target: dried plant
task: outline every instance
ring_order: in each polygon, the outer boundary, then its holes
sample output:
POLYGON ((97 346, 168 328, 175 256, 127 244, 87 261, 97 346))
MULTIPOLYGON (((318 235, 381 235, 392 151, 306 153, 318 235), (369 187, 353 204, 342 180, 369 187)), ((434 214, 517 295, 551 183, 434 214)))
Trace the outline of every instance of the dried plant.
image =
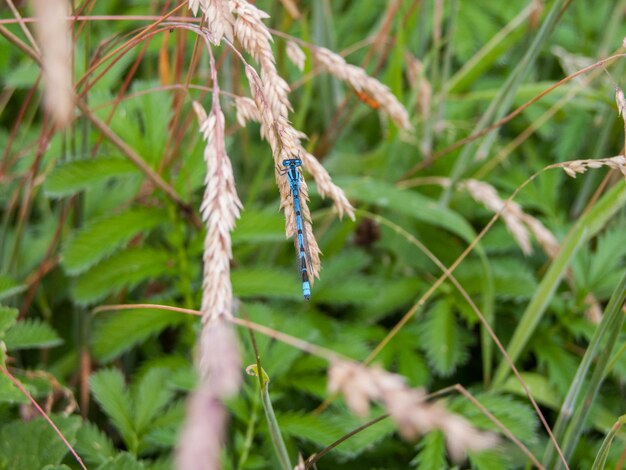
POLYGON ((605 166, 621 172, 626 179, 626 157, 619 155, 614 157, 599 159, 586 159, 569 161, 557 164, 551 165, 550 168, 562 168, 570 177, 575 178, 577 174, 583 174, 589 169, 597 169, 605 166))
POLYGON ((201 308, 203 324, 199 345, 200 386, 193 392, 189 403, 187 417, 177 453, 177 469, 197 468, 219 469, 219 451, 226 428, 226 413, 222 400, 238 391, 241 380, 241 358, 235 334, 229 321, 233 315, 233 297, 230 276, 230 262, 232 255, 230 235, 242 206, 235 189, 232 167, 225 148, 224 127, 224 117, 219 104, 219 91, 212 54, 211 63, 213 74, 213 104, 208 118, 202 106, 194 101, 194 108, 200 122, 200 129, 206 141, 204 156, 207 166, 205 182, 205 192, 201 208, 202 217, 207 227, 203 254, 204 270, 202 304, 201 308))
POLYGON ((71 9, 69 3, 65 0, 34 0, 35 15, 40 19, 36 24, 36 30, 41 49, 44 87, 44 105, 46 110, 52 117, 55 124, 58 128, 63 128, 71 122, 73 115, 75 97, 73 89, 72 72, 72 42, 70 24, 66 18, 71 9))
POLYGON ((360 416, 367 416, 371 402, 378 402, 383 405, 396 425, 401 436, 409 441, 434 430, 441 430, 445 436, 448 450, 453 460, 461 462, 467 451, 478 451, 494 447, 499 441, 494 433, 477 430, 461 416, 449 412, 441 403, 431 403, 426 401, 426 393, 420 389, 413 389, 407 386, 402 376, 390 373, 379 367, 366 367, 350 361, 338 360, 331 364, 329 371, 328 388, 330 393, 341 393, 350 409, 360 416))
POLYGON ((509 201, 503 201, 499 196, 495 188, 487 183, 480 181, 471 179, 463 181, 460 185, 460 188, 465 189, 475 201, 482 203, 486 207, 494 212, 501 214, 502 219, 524 253, 528 255, 532 252, 532 247, 530 242, 529 231, 533 234, 542 248, 550 257, 554 257, 559 249, 559 244, 555 236, 536 218, 524 212, 517 202, 509 201))
POLYGON ((366 93, 379 103, 381 111, 388 115, 397 126, 407 130, 411 128, 409 117, 407 112, 403 106, 391 92, 388 87, 384 85, 376 79, 370 76, 360 67, 346 63, 344 58, 328 49, 321 47, 312 47, 311 52, 317 63, 321 66, 329 73, 352 86, 357 91, 366 93))
POLYGON ((298 44, 293 41, 287 41, 286 49, 286 53, 289 59, 297 66, 300 71, 304 70, 305 61, 306 59, 306 55, 298 45, 298 44))
POLYGON ((219 470, 220 466, 219 460, 220 452, 224 439, 227 421, 227 414, 223 404, 213 393, 208 386, 201 386, 191 394, 188 404, 187 417, 181 432, 176 453, 176 468, 182 470, 192 469, 205 470, 219 470))

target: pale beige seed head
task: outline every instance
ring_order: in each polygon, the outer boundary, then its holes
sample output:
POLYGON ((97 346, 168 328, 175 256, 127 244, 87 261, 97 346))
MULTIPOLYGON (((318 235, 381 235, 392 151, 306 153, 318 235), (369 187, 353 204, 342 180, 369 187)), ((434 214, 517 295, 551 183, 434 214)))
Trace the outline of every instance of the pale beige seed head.
POLYGON ((295 41, 287 41, 286 50, 287 57, 297 66, 300 71, 303 71, 305 63, 306 58, 305 54, 295 41))
POLYGON ((622 155, 619 155, 614 157, 599 159, 574 160, 552 165, 551 168, 562 168, 570 177, 575 178, 577 174, 585 173, 589 169, 596 169, 605 166, 618 171, 626 178, 626 157, 622 155))
POLYGON ((235 20, 231 12, 230 0, 189 0, 188 5, 189 9, 197 16, 199 10, 205 15, 207 23, 207 27, 210 32, 210 39, 215 45, 219 45, 224 36, 229 42, 233 42, 233 27, 235 20))
POLYGON ((36 31, 41 48, 43 75, 44 97, 44 105, 46 110, 50 115, 58 128, 64 128, 72 121, 74 113, 75 96, 73 83, 71 23, 66 19, 71 10, 67 0, 34 0, 34 7, 35 13, 39 20, 36 24, 36 31))
POLYGON ((406 110, 403 106, 391 92, 388 87, 372 77, 368 76, 364 69, 347 63, 341 56, 328 49, 321 47, 315 47, 310 49, 314 58, 327 72, 352 86, 355 90, 366 93, 379 103, 381 111, 388 115, 395 124, 399 127, 407 130, 411 128, 409 116, 406 110))
POLYGON ((616 87, 616 91, 615 96, 616 101, 619 115, 623 117, 626 121, 626 97, 624 96, 624 92, 619 88, 616 87))
POLYGON ((175 454, 175 465, 177 470, 187 470, 191 469, 204 470, 220 470, 220 452, 224 439, 228 416, 223 403, 215 397, 210 388, 201 386, 191 394, 188 401, 185 421, 181 431, 175 454))

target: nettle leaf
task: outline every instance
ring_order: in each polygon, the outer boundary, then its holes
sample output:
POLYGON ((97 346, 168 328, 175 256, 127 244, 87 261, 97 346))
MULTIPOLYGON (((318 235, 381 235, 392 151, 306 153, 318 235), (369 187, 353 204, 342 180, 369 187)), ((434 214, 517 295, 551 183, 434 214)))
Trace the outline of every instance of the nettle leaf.
MULTIPOLYGON (((46 420, 40 417, 29 421, 14 421, 3 425, 0 429, 0 468, 23 469, 38 469, 46 466, 59 464, 68 451, 66 446, 46 420)), ((81 425, 81 419, 75 416, 65 417, 58 415, 51 415, 50 417, 71 445, 75 440, 76 434, 81 425)))
POLYGON ((136 449, 138 445, 138 440, 133 423, 133 414, 131 398, 125 385, 124 378, 119 370, 115 369, 104 369, 98 371, 91 375, 90 380, 90 389, 95 399, 99 404, 102 409, 109 417, 122 436, 129 449, 136 449))
POLYGON ((412 465, 419 470, 439 470, 447 468, 445 440, 442 431, 432 431, 425 435, 419 442, 418 449, 418 453, 415 458, 411 461, 412 465))
POLYGON ((78 277, 72 290, 75 301, 80 304, 87 304, 95 302, 123 288, 132 288, 144 281, 153 279, 162 276, 170 271, 169 261, 171 256, 165 251, 149 248, 131 248, 118 253, 103 261, 85 273, 78 277))
POLYGON ((145 470, 145 465, 139 461, 131 454, 124 452, 115 457, 110 459, 98 467, 97 466, 97 470, 145 470))
POLYGON ((18 309, 2 306, 0 306, 0 338, 3 338, 6 331, 8 329, 15 324, 19 313, 18 309))
MULTIPOLYGON (((287 413, 278 415, 277 419, 282 433, 286 436, 307 440, 321 447, 327 446, 356 428, 363 423, 346 411, 337 413, 338 410, 333 410, 334 415, 327 414, 319 415, 307 415, 287 413)), ((394 432, 395 426, 391 420, 386 419, 355 435, 337 447, 335 451, 348 458, 354 458, 378 442, 386 438, 394 432)))
POLYGON ((64 163, 57 166, 47 177, 44 184, 44 191, 47 196, 52 197, 61 197, 70 196, 88 188, 94 184, 113 177, 139 173, 137 168, 129 161, 121 158, 101 157, 94 159, 82 160, 64 163))
POLYGON ((399 189, 391 184, 371 179, 357 179, 339 178, 337 184, 344 189, 349 198, 373 204, 382 207, 391 209, 399 213, 407 215, 425 223, 445 229, 457 235, 467 242, 473 241, 475 234, 471 226, 462 216, 448 208, 442 206, 437 202, 415 191, 399 189))
POLYGON ((0 275, 0 300, 16 295, 22 292, 26 289, 26 286, 18 283, 14 280, 8 276, 0 275))
POLYGON ((132 390, 132 395, 134 406, 134 427, 140 435, 147 433, 150 429, 150 424, 172 399, 174 391, 171 387, 167 386, 167 379, 171 372, 166 369, 160 368, 153 368, 145 374, 139 382, 132 390))
POLYGON ((49 324, 37 319, 27 319, 24 321, 18 322, 8 329, 5 334, 5 342, 9 350, 16 350, 32 348, 40 348, 57 346, 63 343, 63 341, 49 324))
POLYGON ((541 335, 535 343, 533 341, 532 348, 542 369, 550 384, 555 386, 558 391, 564 395, 570 387, 572 379, 576 373, 578 365, 578 359, 568 352, 564 346, 559 341, 554 338, 549 339, 541 335), (544 339, 541 342, 540 338, 544 339))
POLYGON ((139 309, 135 310, 123 311, 110 314, 103 319, 99 319, 92 338, 93 354, 101 361, 109 361, 119 356, 134 346, 159 333, 169 327, 181 324, 185 321, 185 316, 178 313, 154 309, 139 309))
POLYGON ((242 212, 241 217, 237 222, 232 234, 232 244, 246 242, 281 242, 285 240, 285 221, 284 216, 275 210, 269 211, 268 210, 262 211, 246 209, 242 212))
MULTIPOLYGON (((477 394, 473 396, 490 412, 513 434, 519 439, 527 444, 533 444, 537 442, 537 437, 536 430, 538 425, 538 421, 534 412, 530 406, 525 404, 506 395, 499 395, 491 394, 477 394)), ((449 407, 450 411, 457 412, 468 418, 476 427, 498 431, 494 424, 475 406, 462 397, 459 397, 451 401, 449 407)))
POLYGON ((426 313, 423 322, 419 325, 420 344, 425 353, 430 365, 442 376, 449 376, 455 371, 457 367, 463 364, 469 357, 468 348, 472 337, 458 323, 449 303, 445 301, 439 301, 426 313))
POLYGON ((167 219, 163 211, 157 208, 140 208, 131 208, 124 212, 98 219, 89 223, 70 239, 64 247, 61 256, 61 265, 68 274, 75 275, 82 273, 130 241, 134 236, 152 229, 167 219))
POLYGON ((29 401, 27 397, 17 388, 9 378, 2 374, 0 377, 0 403, 28 403, 29 401))
POLYGON ((494 449, 477 452, 469 452, 468 457, 473 469, 480 470, 501 470, 510 467, 510 463, 503 452, 494 449))
POLYGON ((84 421, 80 431, 77 435, 75 449, 82 459, 91 464, 98 465, 105 463, 109 459, 114 457, 116 452, 112 442, 96 425, 88 421, 84 421))
POLYGON ((291 273, 286 270, 281 270, 269 267, 245 268, 240 268, 236 269, 231 272, 231 280, 233 287, 234 295, 241 297, 259 297, 280 298, 298 300, 302 297, 298 280, 298 275, 294 262, 294 268, 291 273))

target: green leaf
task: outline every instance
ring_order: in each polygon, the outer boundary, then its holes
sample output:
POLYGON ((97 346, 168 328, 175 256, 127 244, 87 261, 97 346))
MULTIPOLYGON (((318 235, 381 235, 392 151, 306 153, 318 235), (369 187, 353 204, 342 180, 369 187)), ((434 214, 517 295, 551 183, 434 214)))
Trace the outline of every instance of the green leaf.
POLYGON ((167 252, 149 248, 132 248, 118 253, 103 261, 87 272, 78 277, 77 281, 73 288, 74 300, 80 304, 90 304, 124 288, 132 288, 144 281, 153 279, 162 276, 171 270, 168 264, 170 257, 167 252))
MULTIPOLYGON (((15 469, 39 469, 49 465, 58 465, 69 450, 46 420, 41 417, 29 421, 14 421, 3 425, 0 429, 0 468, 15 469)), ((81 424, 80 417, 65 417, 57 415, 49 416, 71 445, 75 441, 76 434, 81 424)))
MULTIPOLYGON (((523 442, 527 444, 536 444, 538 440, 536 431, 538 425, 538 421, 533 409, 528 405, 506 395, 500 395, 492 393, 485 393, 483 394, 475 394, 474 397, 510 431, 514 435, 523 442)), ((486 429, 498 431, 497 428, 484 413, 473 404, 463 397, 459 397, 454 399, 449 407, 450 411, 459 413, 466 417, 474 425, 482 429, 486 429)))
POLYGON ((440 205, 435 201, 411 190, 401 190, 390 184, 370 179, 350 179, 340 178, 338 183, 350 198, 373 204, 377 206, 391 209, 399 213, 404 214, 431 225, 443 228, 457 235, 467 242, 472 242, 476 235, 470 225, 462 216, 446 207, 440 205))
POLYGON ((412 465, 419 470, 439 470, 448 468, 446 460, 446 450, 444 436, 441 431, 432 431, 427 434, 420 440, 418 448, 418 453, 415 458, 411 461, 412 465))
POLYGON ((14 325, 17 319, 19 312, 17 309, 3 306, 0 306, 0 338, 3 338, 5 333, 7 329, 14 325))
POLYGON ((28 403, 29 401, 27 397, 20 391, 6 375, 2 374, 0 376, 0 403, 28 403))
POLYGON ((477 470, 501 470, 510 466, 502 452, 494 449, 478 452, 469 452, 468 456, 473 468, 477 470))
POLYGON ((162 210, 155 208, 140 208, 130 209, 121 213, 98 219, 89 223, 71 238, 63 248, 61 256, 61 264, 66 272, 71 275, 76 275, 85 271, 107 256, 116 251, 134 237, 142 232, 146 232, 155 227, 166 219, 162 210))
POLYGON ((258 211, 246 209, 242 212, 241 217, 237 222, 235 228, 232 233, 232 240, 233 244, 237 243, 248 242, 262 243, 263 242, 280 242, 285 240, 285 221, 284 216, 275 210, 269 211, 258 211))
POLYGON ((449 376, 455 371, 457 367, 467 360, 469 356, 467 347, 470 341, 470 335, 459 326, 449 303, 445 301, 439 301, 427 312, 424 319, 419 328, 420 333, 421 345, 431 366, 442 376, 449 376))
POLYGON ((44 184, 44 191, 47 196, 52 197, 59 197, 70 196, 80 191, 87 189, 95 184, 112 177, 133 174, 138 174, 138 170, 130 161, 120 158, 100 157, 95 159, 83 160, 69 162, 58 165, 47 177, 44 184))
POLYGON ((154 309, 137 309, 133 310, 116 312, 108 315, 103 319, 98 319, 92 338, 93 354, 101 361, 107 362, 117 357, 134 346, 150 337, 158 334, 166 328, 180 324, 185 321, 185 315, 174 312, 154 309))
POLYGON ((84 461, 96 465, 103 464, 109 459, 115 457, 115 449, 110 439, 94 424, 89 421, 84 421, 79 433, 77 435, 75 449, 84 461))
POLYGON ((233 287, 234 294, 241 297, 258 297, 281 298, 297 300, 302 298, 299 281, 295 265, 292 273, 274 268, 267 267, 247 268, 239 268, 231 272, 231 280, 233 287))
MULTIPOLYGON (((550 302, 567 268, 573 260, 580 245, 596 234, 613 216, 626 202, 626 184, 623 180, 614 186, 589 210, 574 225, 561 245, 560 251, 553 260, 526 309, 516 328, 512 338, 506 348, 508 356, 515 363, 519 358, 527 343, 531 338, 539 322, 543 317, 550 302)), ((502 359, 494 376, 493 385, 496 387, 503 384, 510 371, 509 361, 502 359)))
POLYGON ((32 348, 41 348, 57 346, 64 342, 48 324, 37 319, 26 319, 25 321, 19 322, 12 326, 5 334, 5 342, 9 350, 16 350, 32 348))
POLYGON ((26 285, 19 284, 11 278, 4 275, 0 275, 0 300, 16 295, 22 292, 26 289, 26 285))
POLYGON ((139 435, 147 433, 150 429, 150 424, 172 399, 174 390, 167 386, 166 380, 171 371, 160 368, 153 368, 144 375, 139 383, 132 390, 132 400, 134 404, 134 426, 139 435))
POLYGON ((98 467, 97 466, 97 470, 145 470, 145 467, 143 463, 139 461, 132 455, 125 452, 120 454, 114 458, 110 459, 98 467))
POLYGON ((92 374, 90 378, 90 388, 94 397, 119 431, 130 450, 136 450, 138 445, 138 440, 133 423, 132 403, 121 373, 116 369, 105 369, 92 374))

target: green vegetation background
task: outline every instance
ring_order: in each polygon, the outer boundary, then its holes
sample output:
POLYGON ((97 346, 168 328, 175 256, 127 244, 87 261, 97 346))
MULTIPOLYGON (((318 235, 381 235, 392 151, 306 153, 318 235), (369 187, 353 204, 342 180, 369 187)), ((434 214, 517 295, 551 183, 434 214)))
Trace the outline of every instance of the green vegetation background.
MULTIPOLYGON (((304 74, 308 79, 291 93, 294 125, 311 136, 308 144, 358 209, 357 221, 338 220, 309 180, 315 234, 324 254, 322 271, 309 303, 301 301, 292 243, 285 240, 269 146, 259 138, 258 125, 237 128, 232 100, 224 98, 230 156, 244 209, 233 235, 232 284, 244 317, 362 361, 442 273, 397 227, 424 243, 447 267, 452 264, 493 215, 461 190, 448 191, 426 179, 407 181, 407 174, 430 155, 515 109, 567 75, 621 49, 626 1, 533 2, 544 7, 509 27, 528 2, 444 1, 441 42, 433 41, 433 2, 401 1, 385 43, 365 44, 346 58, 387 84, 412 114, 413 132, 401 132, 359 99, 351 88, 326 75, 310 77, 310 59, 304 74), (423 114, 420 83, 407 80, 407 51, 423 63, 423 80, 433 87, 428 114, 423 114)), ((90 469, 169 469, 188 394, 195 384, 193 358, 199 320, 181 314, 145 309, 93 314, 93 307, 114 303, 156 303, 195 309, 200 306, 203 233, 84 119, 79 118, 68 133, 56 133, 40 156, 42 119, 39 90, 15 125, 40 73, 36 64, 4 38, 0 39, 1 98, 0 253, 0 338, 6 346, 6 365, 47 410, 90 469), (76 400, 82 406, 66 417, 62 412, 76 400)), ((494 326, 498 336, 510 352, 550 424, 554 424, 597 326, 585 318, 589 293, 604 306, 624 275, 625 183, 615 176, 602 188, 606 169, 593 170, 573 180, 557 169, 543 172, 515 198, 525 211, 541 220, 563 244, 563 254, 551 261, 534 242, 534 253, 525 256, 499 220, 454 274, 494 326)), ((608 157, 623 153, 623 126, 614 103, 614 84, 601 68, 559 87, 493 133, 423 166, 414 177, 478 178, 496 187, 504 200, 530 176, 550 164, 582 158, 608 157), (495 159, 533 124, 537 128, 500 162, 495 159)), ((404 376, 410 385, 435 391, 460 382, 541 460, 550 444, 518 382, 514 380, 471 309, 451 283, 445 282, 378 356, 375 362, 404 376)), ((161 90, 164 47, 171 62, 183 60, 177 80, 185 81, 196 38, 179 32, 145 41, 145 55, 110 123, 112 129, 168 181, 192 207, 199 209, 204 180, 203 143, 190 107, 190 99, 200 99, 207 108, 211 99, 200 90, 161 90), (179 108, 183 119, 172 122, 179 108)), ((319 451, 362 423, 337 398, 322 414, 314 411, 326 398, 326 361, 257 334, 262 364, 270 379, 270 397, 292 461, 319 451)), ((296 1, 303 17, 295 22, 278 2, 260 1, 272 27, 339 52, 377 34, 388 1, 296 1)), ((0 468, 78 468, 62 443, 5 375, 0 375, 0 468)), ((435 469, 450 467, 441 433, 430 433, 414 444, 402 441, 386 419, 341 444, 317 463, 320 469, 408 468, 435 469)), ((608 430, 625 411, 626 343, 618 321, 616 346, 593 363, 606 366, 599 393, 591 395, 592 411, 565 440, 572 468, 591 468, 608 430)), ((228 405, 232 415, 223 463, 229 469, 279 468, 265 421, 256 379, 248 377, 239 396, 228 405)), ((78 78, 96 52, 111 50, 146 21, 107 21, 86 22, 74 50, 78 78)), ((89 106, 105 119, 142 45, 126 54, 96 82, 88 94, 89 106)), ((518 448, 505 439, 498 449, 470 456, 459 468, 529 468, 518 448)), ((92 15, 159 15, 163 1, 95 2, 92 15)), ((247 87, 234 57, 220 48, 222 90, 247 95, 247 87)), ((463 397, 449 394, 447 405, 483 429, 494 425, 463 397)), ((285 40, 275 38, 279 71, 293 83, 303 76, 284 56, 285 40)), ((607 469, 623 462, 624 434, 619 434, 608 454, 607 469)), ((190 83, 207 84, 208 57, 200 52, 200 64, 190 83)), ((245 364, 255 363, 247 331, 239 331, 245 364)), ((623 87, 623 58, 606 66, 613 80, 623 87)), ((3 4, 1 18, 13 18, 3 4)), ((572 406, 581 409, 582 392, 572 406)), ((7 28, 22 38, 18 26, 7 28)))

